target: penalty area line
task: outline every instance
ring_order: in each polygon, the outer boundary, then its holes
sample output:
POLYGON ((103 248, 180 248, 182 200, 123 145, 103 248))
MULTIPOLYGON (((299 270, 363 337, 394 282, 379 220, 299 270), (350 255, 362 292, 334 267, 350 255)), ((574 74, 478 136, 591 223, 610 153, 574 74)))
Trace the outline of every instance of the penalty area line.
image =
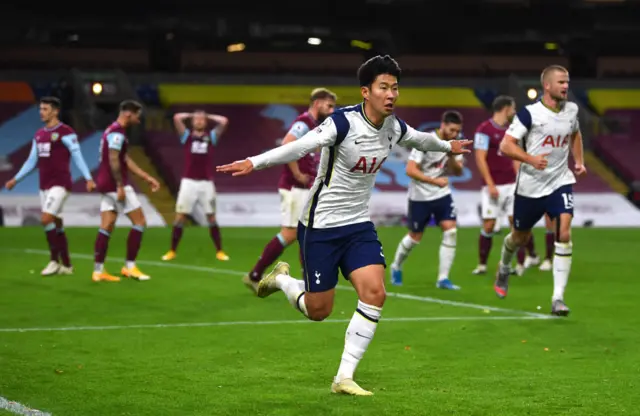
MULTIPOLYGON (((132 329, 153 329, 176 328, 211 327, 234 326, 253 326, 276 325, 301 324, 312 324, 349 323, 352 319, 328 319, 321 322, 316 322, 309 320, 286 320, 252 321, 229 321, 190 323, 143 324, 119 325, 89 326, 49 327, 0 328, 0 333, 50 332, 91 331, 123 330, 132 329)), ((544 318, 521 315, 519 316, 470 316, 416 317, 395 317, 381 318, 381 322, 411 322, 456 321, 495 321, 518 320, 540 320, 544 318)))
POLYGON ((11 413, 19 415, 28 416, 52 416, 51 413, 45 412, 35 409, 33 409, 25 405, 18 402, 12 401, 0 396, 0 409, 5 410, 11 413))
MULTIPOLYGON (((402 299, 436 304, 488 311, 522 315, 541 319, 558 319, 555 316, 539 313, 485 305, 459 301, 454 301, 424 296, 420 296, 397 292, 387 292, 387 296, 402 299)), ((215 273, 239 276, 243 276, 247 273, 235 270, 203 266, 189 265, 177 263, 145 260, 137 260, 137 264, 160 267, 194 271, 215 273)), ((50 256, 49 251, 34 249, 22 249, 0 248, 0 251, 41 255, 50 256)), ((93 260, 93 256, 79 253, 70 253, 71 257, 84 260, 93 260)), ((124 262, 125 258, 108 258, 107 262, 124 262)), ((336 289, 354 291, 353 287, 338 285, 336 289)))

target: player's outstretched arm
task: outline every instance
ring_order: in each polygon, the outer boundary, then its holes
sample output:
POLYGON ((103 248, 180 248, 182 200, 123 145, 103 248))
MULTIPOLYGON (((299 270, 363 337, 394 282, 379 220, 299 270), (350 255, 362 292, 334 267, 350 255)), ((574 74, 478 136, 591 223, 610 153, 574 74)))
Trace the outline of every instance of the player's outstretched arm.
POLYGON ((126 154, 125 159, 128 168, 132 173, 140 178, 149 184, 151 188, 152 192, 156 192, 160 187, 160 185, 158 181, 142 169, 126 154))
POLYGON ((456 140, 448 141, 442 140, 428 133, 418 131, 407 125, 407 131, 398 144, 402 146, 419 150, 425 152, 440 152, 456 154, 470 153, 470 150, 465 148, 473 143, 473 141, 467 140, 456 140))
POLYGON ((233 176, 247 175, 254 170, 260 170, 277 165, 281 165, 298 160, 315 149, 332 145, 336 142, 337 132, 336 127, 332 119, 328 119, 322 125, 309 132, 300 139, 275 148, 259 155, 247 158, 247 159, 216 167, 217 172, 232 173, 233 176))
POLYGON ((5 187, 10 190, 18 183, 33 171, 33 169, 37 166, 38 158, 37 145, 35 140, 33 140, 32 145, 29 156, 22 166, 16 175, 10 180, 6 183, 5 187))
MULTIPOLYGON (((77 139, 77 135, 74 133, 66 135, 61 138, 62 143, 66 146, 70 153, 73 161, 76 166, 80 171, 83 177, 88 184, 93 183, 93 179, 90 171, 86 163, 82 153, 81 148, 79 144, 77 139)), ((91 188, 95 187, 94 183, 91 188)))

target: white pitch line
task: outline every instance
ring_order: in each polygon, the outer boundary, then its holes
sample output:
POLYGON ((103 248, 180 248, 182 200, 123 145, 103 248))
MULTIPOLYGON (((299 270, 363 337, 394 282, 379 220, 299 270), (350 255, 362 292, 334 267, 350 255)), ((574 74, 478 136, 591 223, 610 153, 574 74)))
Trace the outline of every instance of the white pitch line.
MULTIPOLYGON (((506 313, 519 314, 534 317, 541 319, 557 319, 555 316, 538 313, 512 309, 490 306, 458 301, 453 301, 430 297, 420 296, 396 292, 387 292, 387 297, 394 297, 402 299, 452 306, 506 313)), ((176 263, 144 260, 137 260, 138 264, 169 268, 226 274, 231 275, 243 276, 247 273, 235 270, 224 269, 202 266, 188 265, 176 263)), ((50 255, 48 251, 32 249, 0 249, 0 251, 13 252, 42 255, 50 255)), ((71 253, 71 257, 88 260, 93 260, 93 256, 77 253, 71 253)), ((336 289, 354 291, 353 287, 338 285, 336 289)), ((107 258, 111 262, 125 262, 124 258, 107 258)))
POLYGON ((28 416, 52 416, 51 413, 45 412, 35 409, 29 408, 29 407, 17 402, 8 400, 0 395, 0 409, 6 410, 11 413, 19 415, 28 416))
MULTIPOLYGON (((227 326, 252 326, 294 324, 309 324, 315 322, 308 320, 272 320, 270 321, 240 321, 189 323, 145 324, 119 325, 97 326, 44 327, 20 328, 0 328, 0 333, 48 332, 89 331, 122 330, 127 329, 149 329, 172 328, 210 327, 227 326)), ((508 320, 539 320, 544 318, 525 316, 471 316, 467 317, 461 316, 454 317, 448 316, 443 317, 396 317, 382 318, 381 322, 414 322, 437 321, 453 321, 508 320)), ((348 323, 352 319, 328 319, 317 324, 332 323, 348 323)))

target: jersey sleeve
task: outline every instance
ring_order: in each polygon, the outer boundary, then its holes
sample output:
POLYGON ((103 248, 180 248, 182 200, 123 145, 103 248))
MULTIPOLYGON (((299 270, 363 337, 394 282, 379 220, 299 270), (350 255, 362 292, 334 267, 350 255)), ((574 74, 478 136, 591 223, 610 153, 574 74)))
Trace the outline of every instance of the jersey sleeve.
POLYGON ((248 158, 252 163, 256 170, 264 169, 272 166, 284 164, 298 160, 315 149, 339 144, 344 138, 348 132, 349 128, 349 124, 343 113, 333 114, 333 115, 325 120, 321 125, 310 131, 301 138, 278 147, 259 155, 248 158))
POLYGON ((419 150, 415 149, 412 149, 407 160, 415 162, 418 164, 421 164, 423 160, 424 156, 424 153, 419 150))
POLYGON ((526 107, 519 111, 510 125, 506 133, 508 135, 520 141, 528 134, 531 128, 532 124, 532 119, 531 114, 526 107))
POLYGON ((451 144, 438 138, 432 134, 418 131, 406 124, 402 120, 398 119, 401 126, 401 132, 404 131, 398 143, 401 146, 408 148, 416 149, 425 152, 431 151, 434 152, 440 152, 447 153, 451 151, 451 144))
POLYGON ((82 154, 80 145, 77 139, 77 134, 71 133, 66 135, 61 138, 62 143, 66 146, 70 153, 74 163, 80 171, 85 180, 91 180, 92 178, 91 174, 88 167, 82 154))
POLYGON ((183 133, 180 137, 180 140, 181 144, 184 144, 187 140, 190 134, 191 133, 189 129, 185 129, 183 133))
POLYGON ((572 133, 575 134, 579 132, 580 132, 580 125, 578 117, 576 115, 576 117, 573 124, 572 129, 572 133))
POLYGON ((217 129, 212 129, 209 134, 210 135, 211 143, 213 146, 217 145, 218 139, 217 129))
POLYGON ((291 127, 288 132, 287 134, 290 134, 299 139, 309 132, 309 127, 305 122, 301 121, 296 121, 291 127))
POLYGON ((38 154, 36 141, 35 138, 32 142, 32 146, 29 155, 27 159, 19 171, 14 178, 18 183, 23 179, 29 174, 30 174, 37 165, 38 161, 38 154))
POLYGON ((487 151, 489 148, 490 143, 490 139, 488 135, 480 131, 476 131, 475 135, 474 136, 474 149, 487 151))
POLYGON ((108 143, 108 148, 111 149, 119 151, 121 150, 124 143, 125 139, 124 135, 122 133, 114 132, 113 133, 109 133, 106 138, 108 143))

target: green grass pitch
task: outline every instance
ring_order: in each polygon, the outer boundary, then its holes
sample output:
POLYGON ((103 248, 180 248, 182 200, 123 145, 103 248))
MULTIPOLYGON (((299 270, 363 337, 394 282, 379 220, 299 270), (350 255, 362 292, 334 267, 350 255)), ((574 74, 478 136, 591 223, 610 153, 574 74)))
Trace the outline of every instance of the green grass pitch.
MULTIPOLYGON (((207 229, 187 228, 176 261, 166 265, 159 260, 169 245, 170 229, 148 229, 145 235, 138 265, 153 278, 147 282, 94 283, 90 280, 95 229, 67 229, 76 275, 44 278, 38 274, 48 260, 43 233, 39 228, 0 229, 0 396, 55 415, 504 415, 578 415, 639 414, 640 336, 640 239, 638 229, 574 229, 574 259, 566 299, 573 312, 568 319, 541 319, 549 313, 553 275, 532 268, 522 277, 513 277, 508 299, 498 300, 491 287, 502 237, 495 238, 488 276, 480 277, 470 275, 477 262, 477 229, 461 229, 451 279, 463 288, 458 293, 435 289, 440 231, 431 228, 405 265, 405 287, 387 289, 400 295, 389 297, 376 336, 358 369, 357 381, 376 395, 362 398, 331 395, 329 389, 343 349, 344 333, 357 299, 344 280, 330 322, 308 323, 278 294, 266 299, 253 298, 239 280, 251 267, 275 229, 223 229, 223 241, 231 262, 216 262, 207 229), (14 328, 40 328, 33 331, 18 331, 14 328)), ((127 229, 119 229, 112 235, 107 269, 115 274, 121 268, 127 229)), ((381 228, 379 232, 389 262, 405 229, 381 228)), ((299 274, 296 246, 285 253, 284 259, 292 264, 292 274, 299 274)), ((537 250, 544 253, 543 231, 537 231, 537 250)))

